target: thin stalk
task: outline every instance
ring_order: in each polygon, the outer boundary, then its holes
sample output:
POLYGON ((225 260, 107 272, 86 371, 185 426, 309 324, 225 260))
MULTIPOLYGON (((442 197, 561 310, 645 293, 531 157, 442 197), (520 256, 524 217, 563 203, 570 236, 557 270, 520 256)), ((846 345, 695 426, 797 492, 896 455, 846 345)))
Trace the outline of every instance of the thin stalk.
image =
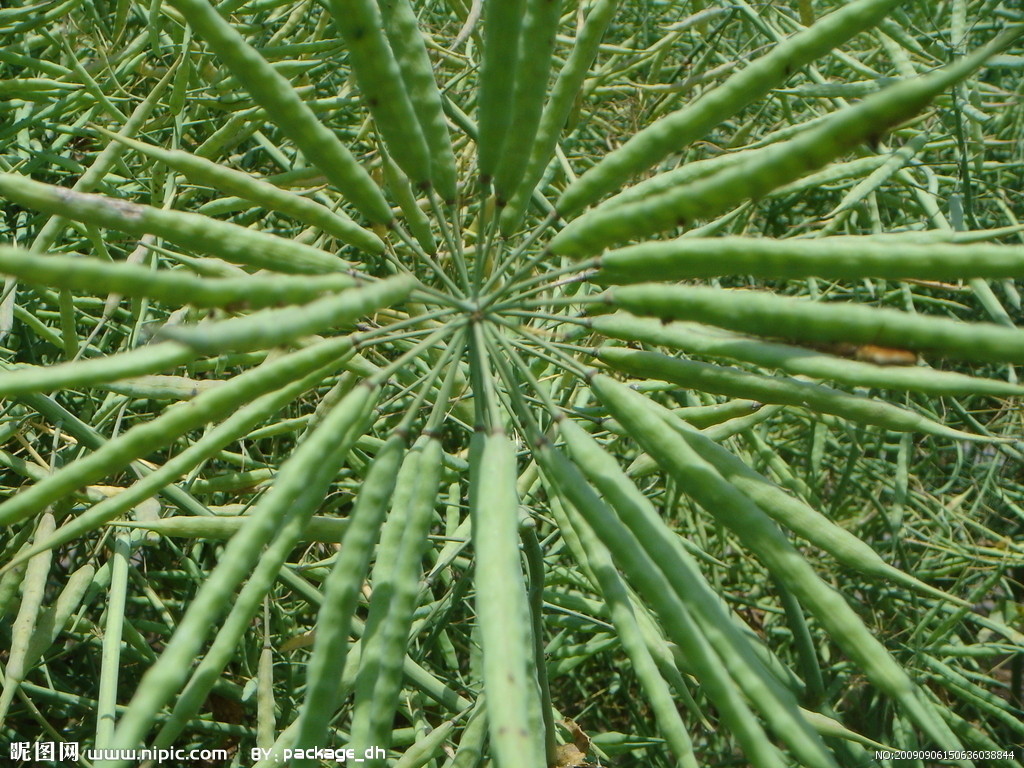
POLYGON ((456 247, 456 243, 442 210, 442 203, 435 191, 431 190, 429 197, 430 203, 442 234, 442 238, 455 265, 463 285, 463 295, 467 295, 472 290, 468 270, 462 255, 461 250, 456 247))
POLYGON ((392 228, 405 245, 413 252, 417 259, 428 267, 445 285, 457 298, 465 298, 465 294, 451 278, 444 271, 419 245, 405 230, 397 220, 392 228))
MULTIPOLYGON (((500 265, 496 265, 487 283, 483 289, 483 293, 491 290, 507 269, 516 263, 544 232, 551 225, 557 220, 558 216, 557 212, 552 212, 534 228, 523 242, 502 261, 500 265)), ((506 286, 514 283, 521 273, 532 268, 533 262, 531 261, 515 273, 506 282, 506 286)), ((546 252, 542 250, 540 256, 547 256, 546 252)))

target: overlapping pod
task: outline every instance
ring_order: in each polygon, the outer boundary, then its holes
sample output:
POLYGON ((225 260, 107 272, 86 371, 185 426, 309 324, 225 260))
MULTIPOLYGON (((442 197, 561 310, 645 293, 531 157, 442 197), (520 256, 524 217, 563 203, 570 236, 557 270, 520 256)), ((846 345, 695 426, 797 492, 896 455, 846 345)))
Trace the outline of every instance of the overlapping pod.
POLYGON ((596 352, 598 358, 619 370, 637 376, 660 379, 712 393, 753 399, 763 402, 810 408, 820 413, 829 413, 860 423, 878 426, 895 431, 916 432, 957 439, 979 439, 975 436, 954 429, 921 415, 883 401, 846 393, 823 385, 776 376, 766 376, 737 369, 671 357, 653 352, 637 351, 619 347, 603 347, 596 352))
MULTIPOLYGON (((703 689, 718 709, 722 719, 755 768, 780 768, 785 763, 746 702, 735 680, 726 672, 721 659, 696 623, 689 607, 672 588, 666 576, 633 536, 619 527, 602 537, 622 571, 628 574, 631 583, 655 611, 669 640, 677 644, 691 669, 699 675, 703 689)), ((558 452, 541 445, 534 454, 561 496, 574 506, 597 531, 605 528, 600 523, 614 521, 616 515, 590 485, 579 469, 558 452)))
POLYGON ((475 489, 471 496, 472 538, 476 556, 474 575, 477 619, 483 655, 482 676, 488 704, 487 713, 492 754, 497 768, 546 765, 544 735, 540 727, 540 695, 536 680, 531 678, 533 642, 525 582, 520 562, 518 527, 518 497, 516 489, 516 455, 512 442, 502 433, 478 434, 473 437, 478 449, 471 452, 470 483, 475 489))
POLYGON ((775 368, 792 375, 801 375, 833 381, 852 386, 864 386, 884 389, 917 391, 935 395, 956 395, 979 394, 1001 397, 1024 395, 1024 386, 1007 382, 917 366, 882 366, 872 363, 848 359, 801 347, 744 336, 710 326, 687 322, 668 323, 619 312, 589 318, 588 323, 593 330, 605 336, 626 341, 638 341, 682 350, 688 353, 748 362, 767 368, 775 368))
POLYGON ((1013 43, 1024 31, 1019 27, 1011 27, 972 54, 930 74, 898 82, 854 105, 833 113, 796 137, 691 184, 667 190, 651 198, 623 204, 610 209, 590 212, 573 221, 551 241, 550 248, 555 253, 580 256, 598 252, 611 245, 691 223, 723 213, 744 200, 755 199, 824 165, 860 143, 889 129, 919 112, 938 94, 968 76, 989 58, 1013 43))
POLYGON ((397 201, 411 232, 423 250, 430 255, 436 254, 436 244, 429 219, 420 208, 414 192, 407 177, 385 152, 382 159, 382 166, 385 182, 393 197, 397 201))
POLYGON ((780 296, 764 292, 675 285, 641 284, 608 289, 607 295, 611 303, 634 314, 659 317, 668 320, 692 320, 741 332, 789 339, 799 342, 848 342, 856 344, 875 344, 897 348, 929 351, 939 355, 968 360, 1016 362, 1024 361, 1024 330, 987 323, 965 323, 938 316, 924 316, 886 308, 875 308, 849 303, 827 303, 780 296))
POLYGON ((8 525, 23 520, 87 484, 94 483, 137 459, 173 442, 177 437, 235 410, 240 406, 324 366, 351 350, 352 342, 347 338, 330 340, 285 356, 237 376, 220 387, 208 390, 190 401, 186 407, 170 409, 151 421, 139 424, 98 447, 94 451, 48 475, 37 483, 0 503, 0 525, 8 525))
POLYGON ((329 722, 337 708, 342 675, 348 652, 352 618, 355 614, 357 599, 389 504, 395 487, 396 479, 405 451, 405 440, 397 435, 390 438, 376 455, 360 488, 338 558, 323 585, 324 600, 317 618, 316 638, 307 668, 306 694, 300 711, 296 748, 316 747, 323 743, 329 722))
POLYGON ((267 181, 255 178, 247 173, 220 165, 200 156, 180 150, 170 150, 103 131, 110 138, 147 156, 180 173, 193 183, 209 187, 285 214, 358 248, 374 254, 383 252, 385 245, 375 234, 361 227, 341 211, 335 211, 313 200, 282 189, 267 181))
POLYGON ((203 254, 218 256, 230 262, 284 272, 317 273, 339 272, 350 266, 336 256, 308 245, 193 213, 161 209, 42 183, 14 173, 0 173, 0 195, 20 205, 54 215, 116 230, 138 237, 148 234, 158 235, 168 241, 203 254))
POLYGON ((126 262, 110 262, 76 254, 60 254, 40 253, 12 246, 0 245, 0 274, 12 275, 26 282, 99 295, 116 294, 129 297, 145 297, 177 305, 190 305, 200 307, 223 307, 242 305, 255 308, 309 301, 327 293, 337 292, 356 285, 357 279, 342 273, 320 275, 316 277, 284 275, 231 278, 200 277, 186 270, 156 270, 126 262))
POLYGON ((486 713, 485 696, 480 696, 477 700, 476 706, 459 739, 458 745, 454 756, 445 764, 444 768, 477 768, 482 757, 488 731, 488 722, 486 713))
POLYGON ((495 170, 494 185, 498 205, 502 207, 515 193, 525 171, 541 117, 547 91, 556 33, 560 17, 561 0, 524 0, 524 12, 522 26, 519 36, 511 106, 511 123, 495 170))
POLYGON ((725 666, 770 723, 807 765, 832 765, 823 745, 799 714, 796 700, 759 661, 750 643, 723 608, 715 593, 702 577, 696 563, 684 548, 679 537, 666 526, 652 505, 620 469, 616 461, 578 425, 565 418, 559 424, 559 430, 573 459, 618 517, 601 517, 602 508, 588 508, 585 513, 610 548, 621 549, 620 540, 632 537, 666 576, 680 598, 692 609, 699 624, 710 631, 709 642, 720 651, 725 666))
POLYGON ((651 406, 700 456, 717 470, 725 480, 731 483, 777 522, 834 557, 840 563, 867 575, 905 585, 919 592, 944 599, 952 598, 888 564, 866 543, 766 478, 730 452, 680 420, 655 403, 651 406))
POLYGON ((607 155, 566 189, 555 205, 562 217, 571 218, 602 196, 617 189, 632 176, 652 166, 672 152, 681 150, 729 117, 777 87, 804 65, 825 54, 860 32, 875 25, 893 8, 900 4, 901 0, 857 0, 846 5, 821 19, 810 28, 794 35, 685 107, 651 124, 629 139, 623 146, 607 155))
MULTIPOLYGON (((442 464, 442 448, 437 437, 425 437, 407 454, 397 478, 391 510, 383 529, 372 576, 373 589, 356 682, 351 739, 359 752, 371 746, 389 746, 391 729, 401 687, 404 660, 422 575, 422 558, 428 543, 428 534, 433 518, 442 464)), ((371 766, 384 764, 382 760, 369 760, 371 766)))
MULTIPOLYGON (((94 583, 96 568, 91 564, 85 564, 72 573, 54 602, 40 613, 31 637, 25 659, 26 670, 39 661, 64 630, 65 625, 82 603, 94 583)), ((34 540, 33 545, 39 543, 34 540)))
POLYGON ((427 188, 431 182, 431 157, 418 117, 410 97, 409 84, 403 81, 403 75, 383 28, 384 23, 376 0, 329 0, 328 6, 335 24, 347 44, 350 64, 367 106, 374 118, 375 125, 392 157, 418 187, 427 188))
POLYGON ((767 279, 815 277, 836 280, 865 278, 951 280, 975 278, 1024 278, 1024 246, 981 244, 966 245, 883 242, 869 236, 841 236, 818 239, 776 239, 730 236, 717 238, 684 238, 662 242, 651 242, 609 251, 601 256, 596 282, 622 284, 652 281, 673 281, 738 274, 767 279))
MULTIPOLYGON (((235 516, 214 516, 178 515, 146 522, 119 522, 114 524, 119 527, 137 528, 173 538, 191 538, 209 540, 227 540, 245 525, 245 515, 235 516)), ((341 543, 349 526, 348 518, 339 518, 316 516, 310 519, 302 534, 301 541, 332 543, 341 543)))
POLYGON ((623 649, 630 658, 634 670, 654 713, 659 729, 682 768, 695 768, 698 764, 694 755, 692 742, 681 719, 673 693, 647 643, 640 625, 624 579, 615 566, 609 550, 571 504, 550 504, 550 506, 566 545, 592 582, 597 584, 623 649))
MULTIPOLYGON (((53 555, 48 549, 33 556, 29 561, 22 580, 21 599, 18 612, 10 629, 11 642, 5 666, 2 691, 0 695, 0 724, 2 724, 18 689, 28 671, 27 664, 31 640, 41 611, 53 555)), ((55 528, 55 519, 51 513, 45 513, 36 524, 35 541, 47 538, 55 528)))
POLYGON ((343 327, 376 310, 402 301, 416 285, 416 279, 410 275, 399 275, 374 283, 315 300, 307 304, 276 309, 266 309, 246 316, 194 326, 164 326, 159 333, 203 353, 211 354, 229 350, 244 351, 274 347, 331 328, 343 327))
POLYGON ((402 755, 394 764, 394 768, 421 768, 429 762, 441 751, 444 744, 454 730, 458 718, 452 718, 436 726, 414 744, 404 749, 402 755))
POLYGON ((430 154, 431 181, 443 200, 452 204, 457 196, 457 177, 455 159, 450 135, 443 111, 443 104, 426 46, 415 12, 408 0, 380 0, 380 8, 384 23, 384 29, 401 72, 403 84, 409 95, 430 154))
POLYGON ((198 353, 178 343, 168 342, 148 345, 102 358, 95 358, 52 365, 30 365, 8 368, 6 364, 0 366, 6 369, 0 372, 0 396, 6 397, 102 383, 176 367, 197 358, 198 353))
POLYGON ((863 669, 869 680, 881 690, 896 699, 921 729, 938 744, 957 743, 956 736, 921 696, 907 673, 892 657, 840 595, 820 579, 806 559, 800 555, 768 516, 753 502, 697 454, 652 408, 649 400, 608 376, 599 374, 591 379, 591 386, 601 400, 642 446, 680 483, 680 487, 698 504, 735 534, 742 544, 758 557, 775 577, 792 592, 826 629, 841 649, 863 669))
POLYGON ((509 236, 519 227, 532 194, 555 150, 560 135, 571 112, 574 102, 597 55, 600 43, 617 9, 618 0, 597 0, 589 11, 568 58, 559 73, 543 110, 522 179, 501 215, 500 223, 502 235, 509 236))
MULTIPOLYGON (((272 539, 260 554, 246 582, 231 605, 227 614, 217 626, 216 635, 177 698, 170 714, 153 740, 153 746, 158 749, 170 746, 188 723, 199 711, 224 670, 235 656, 241 637, 251 630, 253 617, 258 613, 289 555, 298 543, 305 524, 304 516, 322 500, 325 487, 336 468, 331 457, 314 470, 307 485, 291 501, 291 510, 275 531, 272 539)), ((350 431, 337 442, 336 449, 345 453, 351 445, 352 436, 350 431)), ((258 705, 264 707, 264 717, 273 712, 269 702, 265 700, 258 705)), ((272 695, 269 686, 265 686, 262 696, 272 695)), ((266 740, 272 742, 270 734, 263 733, 266 740)), ((261 652, 261 662, 267 655, 261 652)))
POLYGON ((525 4, 525 0, 482 0, 484 41, 477 102, 477 122, 478 170, 485 184, 489 183, 495 173, 509 129, 511 120, 511 105, 515 86, 515 71, 525 4))
POLYGON ((182 12, 189 24, 204 40, 278 127, 351 203, 370 220, 379 224, 388 224, 392 218, 390 208, 380 190, 367 173, 356 161, 334 132, 324 126, 288 81, 281 75, 205 0, 173 0, 172 5, 182 12))
POLYGON ((271 489, 263 496, 247 519, 247 523, 226 545, 221 559, 200 587, 159 658, 144 676, 115 731, 113 747, 127 749, 137 747, 151 726, 157 713, 184 683, 210 629, 224 613, 240 583, 252 573, 264 547, 281 528, 295 522, 294 536, 300 534, 302 525, 318 503, 362 427, 376 400, 378 388, 370 384, 361 384, 346 395, 299 445, 281 468, 271 489))

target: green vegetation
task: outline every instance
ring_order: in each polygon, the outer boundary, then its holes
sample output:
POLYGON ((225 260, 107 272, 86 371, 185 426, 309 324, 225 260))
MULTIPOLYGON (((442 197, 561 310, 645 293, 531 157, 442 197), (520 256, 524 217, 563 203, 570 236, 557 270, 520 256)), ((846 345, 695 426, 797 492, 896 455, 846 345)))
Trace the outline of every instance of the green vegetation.
MULTIPOLYGON (((276 765, 265 750, 384 747, 370 768, 467 768, 896 766, 875 750, 957 750, 913 765, 1024 765, 1024 487, 1018 368, 1024 357, 1019 280, 1024 278, 1024 14, 1000 0, 730 2, 631 0, 17 0, 0 10, 0 562, 0 755, 11 742, 78 742, 85 749, 220 749, 211 765, 276 765)), ((338 764, 303 754, 292 765, 338 764)))

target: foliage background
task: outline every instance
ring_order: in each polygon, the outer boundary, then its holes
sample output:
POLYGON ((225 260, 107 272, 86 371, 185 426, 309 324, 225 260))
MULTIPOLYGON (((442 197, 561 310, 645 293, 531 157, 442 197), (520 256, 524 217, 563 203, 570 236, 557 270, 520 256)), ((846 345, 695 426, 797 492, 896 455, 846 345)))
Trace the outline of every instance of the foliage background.
MULTIPOLYGON (((1019 469, 1020 411, 1016 401, 983 396, 938 397, 874 392, 958 429, 1012 439, 998 445, 892 433, 795 408, 782 408, 727 444, 738 456, 872 545, 885 560, 974 606, 954 614, 898 585, 864 579, 807 545, 799 549, 934 697, 1001 747, 1021 745, 1021 648, 997 628, 1022 630, 1024 480, 1019 469)), ((0 9, 0 169, 71 188, 110 142, 98 127, 115 130, 177 60, 177 72, 139 134, 146 143, 193 152, 334 206, 338 195, 269 121, 199 40, 185 35, 177 12, 161 3, 67 0, 0 9)), ((880 157, 916 141, 918 151, 904 167, 865 189, 865 169, 814 177, 735 208, 707 231, 776 237, 945 228, 980 230, 1018 225, 1024 161, 1023 57, 1018 47, 936 102, 936 107, 845 159, 880 157)), ((116 546, 127 547, 123 646, 115 668, 104 655, 112 603, 109 583, 96 580, 11 704, 0 738, 93 742, 98 719, 129 699, 223 548, 217 538, 133 535, 110 525, 55 549, 42 606, 52 606, 70 574, 90 563, 100 570, 116 546)), ((540 188, 549 201, 574 177, 644 126, 716 84, 808 13, 819 16, 835 3, 683 3, 634 0, 621 6, 540 188)), ((548 489, 538 486, 521 500, 537 523, 546 570, 544 623, 551 703, 593 737, 601 761, 620 766, 676 765, 665 748, 644 693, 592 586, 566 551, 550 512, 548 489)), ((905 61, 922 71, 978 46, 1021 13, 1006 2, 905 3, 877 32, 861 35, 653 169, 653 173, 760 145, 874 90, 905 61)), ((285 574, 204 705, 175 744, 228 747, 238 765, 258 739, 257 722, 291 723, 301 704, 320 586, 336 546, 307 540, 291 552, 285 574), (269 648, 273 674, 259 664, 269 648)), ((6 400, 0 418, 0 494, 9 494, 76 458, 81 440, 60 419, 67 413, 109 438, 163 413, 189 387, 225 380, 266 356, 260 350, 192 361, 171 382, 72 388, 6 400)), ((328 14, 318 2, 228 1, 219 7, 380 180, 380 147, 328 14)), ((466 514, 464 459, 474 412, 466 391, 456 394, 442 438, 449 454, 425 567, 433 578, 416 614, 409 656, 454 691, 478 690, 470 548, 462 551, 441 571, 429 570, 466 514)), ((192 322, 198 313, 145 300, 121 300, 20 287, 6 293, 1 317, 4 362, 45 366, 136 347, 167 322, 192 322)), ((657 472, 639 480, 667 523, 697 547, 706 577, 732 610, 802 679, 809 674, 786 596, 763 567, 692 503, 676 483, 657 472)), ((263 425, 191 471, 182 484, 199 504, 218 515, 236 514, 259 499, 338 380, 332 378, 306 393, 263 425)), ((972 320, 1021 321, 1019 285, 1007 279, 982 292, 968 283, 767 281, 728 275, 715 283, 900 307, 972 320)), ((203 213, 301 242, 323 242, 319 232, 187 180, 129 149, 96 184, 95 192, 150 205, 203 213)), ((849 729, 886 744, 916 745, 913 728, 840 652, 813 618, 806 623, 823 680, 821 696, 849 729)), ((439 83, 458 112, 473 112, 480 30, 451 47, 471 10, 465 1, 416 3, 439 83)), ((403 369, 317 515, 346 515, 380 439, 407 413, 419 374, 403 369)), ((744 764, 698 685, 687 678, 693 702, 678 702, 702 765, 744 764)), ((138 238, 71 223, 60 230, 55 250, 122 259, 141 256, 138 238)), ((396 756, 453 714, 411 687, 400 698, 393 742, 396 756)), ((598 408, 588 403, 572 409, 626 468, 640 454, 634 442, 606 430, 598 408)), ((133 481, 120 472, 60 500, 51 510, 59 521, 133 481)), ((4 200, 0 240, 28 245, 45 218, 4 200)), ((462 220, 472 234, 475 146, 464 130, 452 129, 460 177, 468 186, 462 220)), ((12 643, 22 572, 7 570, 0 584, 4 647, 12 643)), ((650 396, 671 407, 709 406, 726 399, 680 388, 663 388, 650 396)), ((1016 381, 1016 370, 1004 364, 965 365, 934 358, 935 367, 1016 381)), ((554 53, 563 60, 584 9, 567 2, 554 53)), ((34 534, 23 524, 4 533, 5 562, 34 534)), ((156 466, 203 434, 197 429, 169 449, 138 457, 156 466)), ((365 352, 368 361, 384 366, 402 347, 384 344, 365 352)), ((402 319, 400 311, 385 310, 361 329, 402 319)), ((343 744, 350 710, 335 721, 343 744)), ((148 501, 134 511, 145 520, 157 509, 148 501)), ((151 251, 165 258, 175 249, 155 241, 151 251)), ((567 376, 565 403, 579 393, 567 376)), ((181 514, 163 499, 162 514, 181 514)), ((447 747, 459 742, 461 720, 447 747)))

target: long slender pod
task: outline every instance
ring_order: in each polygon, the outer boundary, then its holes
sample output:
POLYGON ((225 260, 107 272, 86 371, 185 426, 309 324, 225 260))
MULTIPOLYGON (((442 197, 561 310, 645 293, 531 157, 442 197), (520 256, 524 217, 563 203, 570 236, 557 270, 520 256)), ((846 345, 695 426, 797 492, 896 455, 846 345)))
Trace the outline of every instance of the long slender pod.
POLYGON ((618 347, 604 347, 596 351, 598 358, 621 371, 647 378, 656 378, 709 392, 757 400, 761 402, 811 408, 820 413, 829 413, 861 423, 874 425, 901 432, 916 432, 957 439, 978 439, 978 437, 949 427, 926 417, 887 402, 839 391, 823 385, 777 376, 768 376, 717 365, 675 358, 653 352, 639 351, 618 347))
POLYGON ((693 744, 678 710, 674 695, 646 641, 625 581, 616 568, 609 550, 571 504, 552 504, 551 512, 558 523, 566 543, 579 563, 588 570, 599 589, 623 649, 629 657, 640 684, 648 698, 660 731, 680 766, 696 768, 699 764, 693 751, 693 744))
POLYGON ((838 382, 847 385, 922 392, 934 395, 958 395, 983 394, 998 397, 1024 396, 1024 387, 1018 384, 921 366, 903 365, 881 365, 856 359, 849 359, 806 348, 733 333, 722 329, 690 322, 668 322, 618 312, 588 318, 588 325, 595 331, 605 336, 626 341, 642 342, 682 350, 690 354, 748 362, 765 368, 778 369, 792 375, 801 375, 838 382))
POLYGON ((495 171, 494 184, 497 203, 500 208, 513 196, 525 171, 541 117, 547 91, 556 33, 560 17, 561 0, 524 0, 524 17, 519 39, 511 107, 511 124, 495 171))
POLYGON ((770 724, 807 765, 831 765, 832 761, 811 727, 799 714, 796 698, 762 663, 756 655, 750 641, 736 625, 703 577, 693 557, 687 552, 678 536, 665 526, 659 514, 619 467, 617 462, 577 424, 568 419, 560 419, 559 430, 574 461, 617 515, 618 519, 601 517, 602 508, 590 508, 587 513, 607 545, 617 546, 614 540, 632 537, 664 574, 681 600, 692 610, 696 619, 722 657, 725 667, 770 724))
POLYGON ((880 345, 896 348, 929 351, 944 356, 968 360, 1024 362, 1024 330, 987 323, 966 323, 943 317, 917 314, 850 303, 827 303, 774 295, 766 292, 741 290, 723 290, 697 286, 641 284, 608 289, 607 296, 610 302, 632 313, 658 317, 668 320, 692 320, 736 331, 781 338, 801 342, 843 342, 880 345))
POLYGON ((490 182, 499 162, 511 123, 511 111, 509 106, 512 102, 515 85, 515 70, 523 21, 525 0, 483 0, 484 42, 477 101, 478 123, 478 170, 485 188, 490 182))
POLYGON ((423 250, 430 255, 435 255, 437 251, 437 246, 431 227, 430 220, 419 206, 413 189, 408 178, 387 154, 383 152, 382 161, 382 169, 387 188, 398 203, 410 230, 423 250))
POLYGON ((31 251, 11 246, 0 245, 0 274, 13 275, 26 282, 101 295, 114 294, 135 298, 144 297, 173 304, 201 307, 226 307, 243 305, 254 308, 311 301, 325 293, 336 292, 357 285, 358 278, 342 273, 308 276, 283 275, 215 278, 200 276, 183 269, 152 269, 127 262, 110 262, 76 254, 54 254, 31 251))
POLYGON ((371 253, 381 253, 385 247, 383 241, 370 231, 361 227, 340 210, 334 211, 315 201, 280 188, 267 181, 255 178, 250 174, 224 166, 192 153, 173 149, 167 149, 99 129, 117 142, 159 162, 180 173, 190 181, 232 195, 293 217, 297 220, 320 229, 344 242, 371 253))
POLYGON ((206 391, 189 401, 184 408, 173 408, 153 420, 138 424, 90 453, 54 472, 0 504, 0 524, 7 525, 23 520, 40 511, 46 506, 84 486, 109 475, 132 461, 174 441, 177 437, 245 404, 258 397, 325 365, 338 356, 350 351, 353 342, 347 338, 330 340, 282 357, 253 370, 240 374, 223 385, 206 391))
POLYGON ((251 573, 263 547, 283 524, 292 519, 301 519, 311 514, 344 458, 356 436, 353 431, 363 424, 376 399, 378 387, 360 384, 332 409, 321 424, 299 446, 282 466, 271 489, 259 502, 244 527, 228 542, 217 565, 202 584, 156 663, 147 670, 114 734, 114 748, 130 749, 137 747, 150 727, 159 709, 179 690, 210 629, 223 614, 239 583, 251 573))
POLYGON ((572 218, 587 205, 624 184, 630 177, 652 166, 672 152, 681 150, 729 117, 779 86, 801 67, 827 53, 855 35, 875 25, 903 0, 858 0, 849 3, 820 20, 810 28, 794 35, 685 107, 651 124, 632 137, 621 147, 607 155, 566 189, 556 203, 556 208, 563 217, 572 218))
POLYGON ((520 226, 533 192, 543 175, 547 164, 553 155, 560 136, 589 70, 596 59, 600 43, 617 10, 619 0, 599 0, 591 7, 570 54, 558 75, 544 108, 521 181, 501 214, 500 223, 502 235, 509 236, 520 226))
POLYGON ((296 747, 300 749, 322 745, 329 722, 337 708, 341 679, 347 656, 351 623, 359 593, 396 482, 396 478, 405 450, 405 439, 396 435, 389 439, 375 457, 360 489, 339 556, 323 586, 324 598, 317 621, 317 633, 312 655, 307 667, 306 693, 300 713, 296 747))
POLYGON ((329 0, 328 6, 336 26, 347 44, 351 67, 377 129, 392 157, 418 187, 427 188, 431 182, 431 159, 425 138, 399 66, 383 28, 383 22, 377 0, 329 0))
POLYGON ((776 521, 829 554, 842 564, 867 575, 905 585, 923 594, 957 603, 962 602, 887 563, 866 543, 763 476, 729 451, 690 427, 653 402, 653 408, 702 458, 776 521))
POLYGON ((766 279, 790 279, 809 277, 836 280, 853 280, 866 278, 948 280, 975 278, 1024 278, 1024 246, 979 243, 968 245, 907 243, 877 240, 869 236, 841 236, 822 239, 775 239, 729 236, 718 238, 682 238, 670 241, 646 243, 610 251, 601 256, 595 282, 623 284, 651 281, 675 281, 740 274, 766 279))
POLYGON ((105 357, 48 365, 20 365, 16 367, 0 361, 0 396, 8 397, 111 382, 143 374, 148 374, 182 365, 196 358, 198 353, 176 342, 164 342, 140 347, 105 357))
POLYGON ((546 764, 544 738, 531 713, 540 711, 540 693, 536 681, 530 677, 532 639, 525 581, 520 561, 518 527, 518 497, 516 489, 516 458, 513 443, 501 431, 488 434, 476 433, 477 451, 471 451, 471 485, 477 489, 472 495, 472 538, 476 556, 474 579, 477 617, 483 654, 482 675, 488 698, 488 719, 491 748, 497 768, 516 768, 523 765, 542 766, 546 764))
POLYGON ((444 115, 442 100, 423 34, 420 30, 416 14, 409 0, 380 0, 380 8, 386 34, 400 70, 404 86, 409 95, 430 154, 431 182, 446 203, 454 203, 457 196, 457 182, 456 165, 451 138, 444 115))
MULTIPOLYGON (((10 706, 28 670, 30 644, 43 604, 52 561, 52 552, 44 550, 31 557, 25 570, 21 591, 21 600, 18 612, 10 628, 11 641, 8 652, 0 695, 0 725, 4 722, 10 706)), ((55 527, 55 519, 51 513, 45 513, 36 524, 34 541, 37 542, 51 535, 55 527)))
MULTIPOLYGON (((425 437, 409 452, 398 476, 392 507, 381 534, 381 541, 371 580, 373 590, 356 683, 351 742, 360 754, 371 746, 390 747, 392 725, 401 687, 403 662, 422 577, 422 559, 433 519, 442 463, 441 441, 433 437, 425 437)), ((383 765, 383 761, 378 758, 366 761, 373 768, 383 765)))
POLYGON ((552 240, 550 245, 552 252, 574 256, 595 253, 610 245, 719 215, 744 200, 755 199, 824 165, 859 144, 888 130, 920 112, 940 93, 967 77, 991 57, 1014 43, 1024 31, 1024 25, 1013 25, 972 54, 930 74, 901 81, 829 116, 796 137, 692 184, 667 190, 651 198, 617 206, 609 210, 593 211, 573 221, 552 240))
POLYGON ((200 35, 278 127, 353 205, 369 219, 380 224, 388 224, 392 218, 391 211, 381 191, 332 130, 326 127, 288 81, 279 73, 205 0, 172 0, 171 4, 182 12, 191 27, 200 35))
MULTIPOLYGON (((801 602, 820 621, 843 651, 863 669, 867 677, 880 689, 897 700, 916 723, 937 744, 959 749, 959 741, 920 693, 907 673, 893 658, 841 596, 823 581, 764 512, 705 461, 653 411, 647 398, 605 375, 599 374, 591 378, 591 384, 600 399, 652 456, 673 475, 689 495, 718 521, 730 529, 801 602)), ((956 763, 967 767, 973 764, 964 758, 956 763)))
MULTIPOLYGON (((695 622, 691 612, 671 587, 667 579, 632 536, 620 534, 601 539, 608 546, 620 568, 641 596, 650 604, 657 615, 668 638, 679 646, 689 665, 698 676, 705 692, 718 709, 720 716, 752 765, 758 768, 778 767, 785 764, 745 700, 735 680, 726 671, 721 660, 708 639, 695 622)), ((563 455, 546 444, 535 448, 535 455, 561 496, 575 507, 596 530, 601 520, 612 520, 616 515, 601 498, 576 466, 563 455)))
POLYGON ((205 354, 213 354, 229 350, 242 351, 267 348, 291 342, 298 338, 321 332, 326 329, 349 326, 358 319, 379 309, 398 303, 407 297, 416 284, 416 279, 409 275, 399 275, 384 280, 318 299, 308 304, 262 310, 246 316, 192 326, 164 326, 160 332, 161 336, 177 341, 205 354))
MULTIPOLYGON (((300 380, 277 388, 234 410, 228 418, 208 431, 198 440, 122 491, 106 498, 65 523, 44 541, 36 542, 20 559, 44 548, 51 549, 79 537, 124 514, 145 500, 166 489, 169 484, 221 450, 228 444, 320 382, 327 371, 318 370, 300 380)), ((220 518, 191 515, 185 517, 169 517, 135 525, 167 535, 184 535, 199 538, 230 538, 244 522, 244 518, 220 518)), ((315 528, 316 520, 309 527, 315 528)))
POLYGON ((14 173, 0 173, 0 196, 26 207, 78 221, 117 230, 138 237, 148 234, 158 235, 167 241, 204 254, 218 256, 231 262, 285 272, 322 273, 342 271, 350 266, 336 256, 317 248, 270 234, 193 213, 163 209, 47 184, 14 173))

